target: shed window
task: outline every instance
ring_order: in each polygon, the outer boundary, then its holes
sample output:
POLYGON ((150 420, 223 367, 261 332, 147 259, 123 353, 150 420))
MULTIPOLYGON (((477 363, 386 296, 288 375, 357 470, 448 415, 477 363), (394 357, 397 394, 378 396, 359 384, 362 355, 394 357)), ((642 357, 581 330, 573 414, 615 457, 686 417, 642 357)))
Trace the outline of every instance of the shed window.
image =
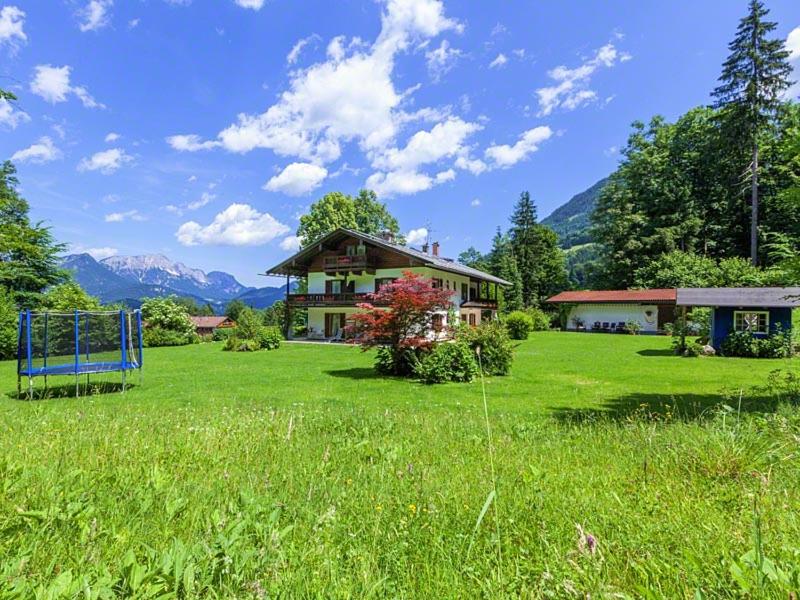
POLYGON ((765 334, 769 332, 769 311, 734 311, 734 330, 740 332, 761 333, 765 334))

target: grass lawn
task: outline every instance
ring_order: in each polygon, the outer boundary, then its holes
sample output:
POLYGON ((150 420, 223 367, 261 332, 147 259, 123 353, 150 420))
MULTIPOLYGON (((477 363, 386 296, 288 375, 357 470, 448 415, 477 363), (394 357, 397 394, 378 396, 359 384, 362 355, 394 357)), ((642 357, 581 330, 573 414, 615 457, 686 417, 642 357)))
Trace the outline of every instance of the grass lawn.
MULTIPOLYGON (((16 400, 15 362, 0 365, 0 597, 295 597, 571 597, 660 598, 785 597, 800 586, 800 409, 774 392, 758 391, 773 369, 793 369, 792 361, 673 357, 666 337, 541 333, 520 344, 511 376, 486 380, 497 481, 497 499, 476 527, 492 485, 480 383, 431 386, 375 376, 369 355, 341 345, 285 344, 279 351, 244 354, 223 353, 219 344, 145 350, 144 383, 125 394, 100 393, 75 399, 70 377, 55 396, 31 402, 16 400), (598 541, 593 553, 579 534, 579 527, 598 541)), ((119 381, 118 373, 96 381, 119 381)))

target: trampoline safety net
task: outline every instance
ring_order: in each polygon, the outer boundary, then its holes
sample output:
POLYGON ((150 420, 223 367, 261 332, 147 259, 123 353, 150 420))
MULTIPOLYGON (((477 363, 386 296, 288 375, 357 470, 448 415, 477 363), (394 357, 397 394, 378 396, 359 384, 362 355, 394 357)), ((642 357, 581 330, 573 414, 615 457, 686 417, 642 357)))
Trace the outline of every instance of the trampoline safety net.
POLYGON ((140 310, 130 311, 77 311, 70 313, 38 312, 24 311, 19 317, 18 358, 18 376, 29 377, 56 375, 74 375, 139 369, 142 365, 142 323, 140 310))

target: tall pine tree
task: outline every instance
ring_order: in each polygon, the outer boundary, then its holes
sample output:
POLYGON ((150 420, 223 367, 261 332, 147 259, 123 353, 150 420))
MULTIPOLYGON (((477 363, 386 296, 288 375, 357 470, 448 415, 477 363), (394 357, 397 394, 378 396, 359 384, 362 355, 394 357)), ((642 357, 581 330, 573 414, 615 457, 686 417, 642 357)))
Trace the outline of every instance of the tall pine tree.
POLYGON ((750 245, 751 260, 754 265, 758 263, 759 171, 759 155, 762 138, 772 127, 781 102, 782 93, 790 87, 791 66, 788 61, 789 54, 785 49, 783 40, 767 37, 776 29, 776 23, 765 20, 769 12, 761 0, 750 0, 748 14, 740 22, 735 37, 729 45, 730 54, 724 64, 719 86, 711 93, 715 100, 715 106, 722 109, 722 121, 728 137, 728 142, 749 149, 750 192, 751 202, 750 245))
POLYGON ((500 308, 503 313, 522 309, 524 305, 522 294, 522 282, 509 237, 503 234, 499 226, 493 241, 492 249, 488 257, 488 270, 494 275, 510 282, 510 286, 502 290, 502 300, 500 308))

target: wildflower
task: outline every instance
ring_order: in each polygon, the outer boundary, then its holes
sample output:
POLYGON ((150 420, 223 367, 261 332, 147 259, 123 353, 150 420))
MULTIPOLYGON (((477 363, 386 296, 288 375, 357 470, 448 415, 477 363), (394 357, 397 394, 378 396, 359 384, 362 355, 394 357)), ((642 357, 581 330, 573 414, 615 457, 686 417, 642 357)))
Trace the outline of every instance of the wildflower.
POLYGON ((578 543, 578 550, 582 553, 588 551, 589 554, 594 555, 597 550, 597 539, 591 534, 585 532, 580 524, 576 524, 579 536, 578 543))
POLYGON ((375 506, 375 510, 378 512, 382 511, 382 505, 379 504, 375 506))
POLYGON ((415 514, 417 510, 417 509, 416 505, 412 503, 408 505, 409 511, 415 514))

